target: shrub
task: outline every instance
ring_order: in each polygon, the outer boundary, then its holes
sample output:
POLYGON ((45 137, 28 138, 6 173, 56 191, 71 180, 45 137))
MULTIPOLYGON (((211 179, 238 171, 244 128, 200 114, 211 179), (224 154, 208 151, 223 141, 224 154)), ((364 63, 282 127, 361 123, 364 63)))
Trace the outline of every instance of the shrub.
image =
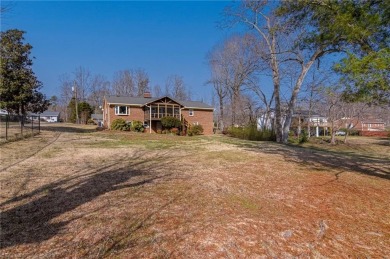
POLYGON ((304 131, 302 131, 302 133, 300 137, 299 142, 301 144, 305 143, 309 141, 308 134, 304 131))
POLYGON ((198 124, 200 125, 194 125, 189 128, 188 133, 189 136, 200 135, 202 134, 204 130, 203 129, 202 125, 198 124))
POLYGON ((177 128, 172 128, 170 132, 177 135, 179 134, 179 129, 177 128))
POLYGON ((93 125, 97 125, 96 124, 93 119, 88 119, 87 124, 93 125))
POLYGON ((350 129, 349 131, 349 135, 352 136, 358 136, 359 135, 359 131, 355 129, 350 129))
POLYGON ((177 128, 180 127, 181 123, 181 121, 177 118, 170 116, 165 117, 161 118, 161 123, 163 127, 169 130, 173 128, 177 128))
POLYGON ((124 119, 120 118, 118 118, 113 121, 111 125, 111 129, 114 130, 128 131, 130 130, 130 126, 129 123, 127 123, 124 119))
POLYGON ((131 125, 131 130, 134 131, 138 132, 142 132, 144 131, 144 127, 142 122, 140 121, 133 121, 131 125))
POLYGON ((270 130, 265 130, 259 131, 255 125, 250 125, 252 126, 242 127, 232 127, 228 128, 227 132, 229 136, 238 138, 243 139, 257 141, 272 141, 276 140, 276 137, 274 133, 270 130))

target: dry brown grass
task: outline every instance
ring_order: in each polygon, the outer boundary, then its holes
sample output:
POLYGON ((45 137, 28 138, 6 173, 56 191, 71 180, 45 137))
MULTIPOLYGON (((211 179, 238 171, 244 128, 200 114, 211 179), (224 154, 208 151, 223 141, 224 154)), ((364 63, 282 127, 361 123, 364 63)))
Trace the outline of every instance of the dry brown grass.
POLYGON ((388 142, 379 142, 375 139, 360 139, 348 146, 332 148, 323 144, 312 144, 316 149, 279 145, 274 143, 242 141, 221 136, 187 138, 174 136, 105 132, 94 132, 93 128, 56 125, 33 138, 3 145, 0 151, 1 166, 0 170, 1 192, 0 202, 1 216, 1 257, 10 258, 98 258, 196 258, 277 257, 382 258, 390 255, 390 163, 388 142), (360 146, 359 141, 364 141, 366 146, 360 146))

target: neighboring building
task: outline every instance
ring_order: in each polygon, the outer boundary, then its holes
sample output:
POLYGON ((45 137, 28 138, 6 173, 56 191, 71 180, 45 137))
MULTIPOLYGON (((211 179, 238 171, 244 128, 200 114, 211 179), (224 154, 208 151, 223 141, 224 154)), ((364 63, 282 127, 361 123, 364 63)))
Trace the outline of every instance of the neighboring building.
POLYGON ((28 119, 37 119, 38 117, 42 120, 44 120, 48 122, 59 122, 60 112, 48 111, 44 111, 44 112, 39 114, 33 113, 28 113, 27 116, 28 119))
POLYGON ((202 125, 205 135, 213 134, 213 107, 204 103, 195 101, 186 101, 176 100, 167 96, 156 98, 152 98, 149 93, 145 93, 144 97, 107 96, 104 100, 103 109, 103 124, 105 128, 110 128, 112 121, 118 118, 122 118, 129 122, 137 120, 143 122, 146 127, 148 133, 156 133, 162 131, 161 119, 162 117, 171 116, 180 119, 185 127, 184 130, 185 130, 192 125, 202 125))
POLYGON ((310 128, 310 134, 315 136, 318 137, 323 134, 327 134, 329 125, 327 117, 321 115, 315 112, 306 110, 301 110, 296 112, 293 116, 292 122, 291 125, 291 129, 295 131, 296 134, 300 134, 302 130, 307 131, 308 125, 310 128))
POLYGON ((379 120, 364 120, 360 122, 360 123, 357 127, 358 130, 365 131, 385 131, 385 124, 383 121, 379 120))
POLYGON ((268 114, 265 112, 260 115, 257 119, 257 130, 261 131, 262 129, 272 130, 273 128, 275 118, 275 114, 274 111, 269 111, 268 114))
POLYGON ((91 118, 94 122, 94 123, 100 127, 104 126, 103 125, 103 114, 91 114, 91 118))

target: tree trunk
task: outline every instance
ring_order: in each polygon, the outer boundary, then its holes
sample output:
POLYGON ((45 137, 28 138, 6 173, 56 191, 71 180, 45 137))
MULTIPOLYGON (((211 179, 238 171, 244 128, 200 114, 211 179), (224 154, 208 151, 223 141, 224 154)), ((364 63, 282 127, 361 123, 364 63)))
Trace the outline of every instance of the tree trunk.
POLYGON ((334 129, 334 123, 332 120, 331 128, 332 126, 331 131, 331 144, 335 144, 335 135, 336 133, 334 129))
POLYGON ((221 96, 219 96, 219 100, 220 116, 220 120, 219 124, 220 130, 224 130, 224 114, 223 101, 223 97, 221 96))
POLYGON ((310 68, 317 58, 319 58, 323 53, 323 51, 320 47, 313 55, 310 60, 305 64, 307 65, 302 65, 302 69, 300 74, 295 84, 290 100, 287 111, 286 118, 286 119, 283 125, 283 135, 282 142, 286 144, 287 144, 288 140, 288 134, 291 123, 292 118, 298 94, 303 83, 305 77, 310 68))
POLYGON ((276 39, 274 35, 272 35, 272 42, 270 47, 271 55, 271 65, 273 77, 274 90, 275 104, 275 124, 276 142, 281 143, 283 142, 283 135, 282 114, 281 109, 280 88, 280 79, 279 70, 276 52, 276 39))
POLYGON ((234 86, 236 87, 233 88, 232 105, 232 126, 234 126, 236 124, 237 108, 239 100, 239 87, 234 86))

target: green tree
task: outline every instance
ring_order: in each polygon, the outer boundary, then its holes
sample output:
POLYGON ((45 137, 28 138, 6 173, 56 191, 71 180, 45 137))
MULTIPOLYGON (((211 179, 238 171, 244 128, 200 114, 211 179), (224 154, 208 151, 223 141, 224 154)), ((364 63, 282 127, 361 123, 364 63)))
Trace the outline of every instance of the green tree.
POLYGON ((363 101, 369 103, 390 103, 390 47, 389 49, 390 3, 388 0, 368 0, 364 1, 350 0, 335 1, 289 0, 285 2, 279 10, 279 14, 286 16, 289 23, 294 26, 306 26, 310 31, 318 33, 311 33, 303 38, 302 44, 307 46, 316 44, 320 44, 329 39, 339 39, 333 43, 333 48, 347 52, 347 56, 334 66, 334 70, 339 73, 341 85, 346 87, 343 96, 346 101, 363 101))
POLYGON ((32 69, 33 62, 30 56, 32 47, 29 43, 24 43, 23 31, 13 29, 5 32, 1 32, 0 63, 1 63, 0 80, 0 107, 7 110, 7 111, 23 115, 28 111, 37 112, 42 112, 46 110, 50 103, 46 98, 47 97, 38 90, 43 86, 37 79, 32 69))
MULTIPOLYGON (((80 123, 85 124, 86 124, 91 117, 91 115, 93 112, 93 108, 89 103, 85 102, 78 102, 77 105, 78 116, 80 120, 80 123)), ((69 120, 73 123, 76 123, 76 113, 75 100, 76 99, 72 98, 68 105, 68 108, 70 116, 69 120)))

